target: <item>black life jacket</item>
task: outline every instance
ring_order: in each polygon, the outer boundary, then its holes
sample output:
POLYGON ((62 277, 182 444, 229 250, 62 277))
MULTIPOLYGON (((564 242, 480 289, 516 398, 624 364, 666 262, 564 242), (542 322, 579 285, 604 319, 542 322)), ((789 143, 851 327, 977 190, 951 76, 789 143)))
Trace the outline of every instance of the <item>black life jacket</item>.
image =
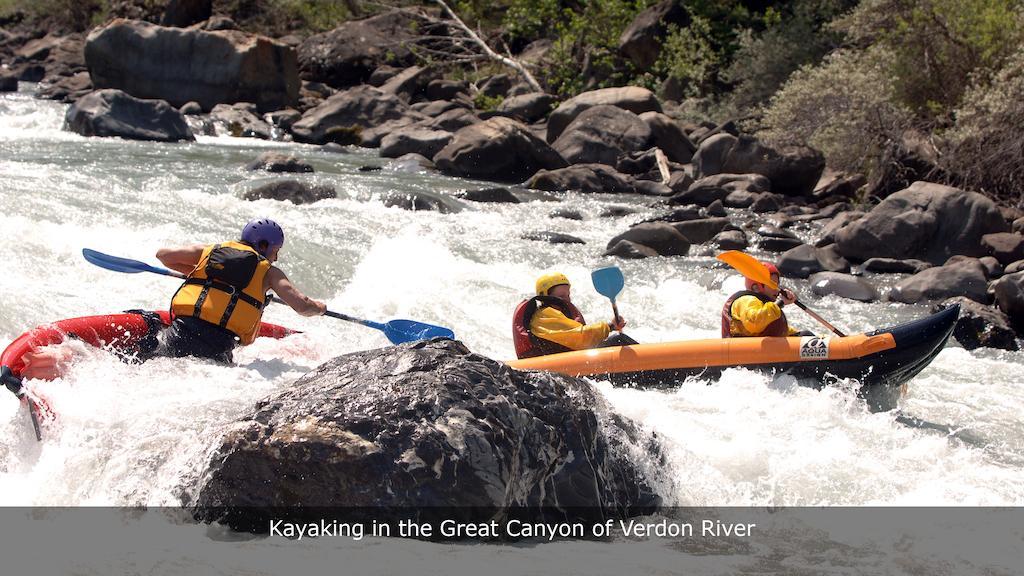
MULTIPOLYGON (((734 334, 733 327, 734 323, 741 324, 739 320, 735 319, 732 315, 732 305, 739 298, 746 296, 753 296, 764 303, 772 302, 772 300, 757 292, 744 290, 736 293, 729 297, 723 306, 722 313, 721 333, 723 338, 735 337, 739 337, 743 336, 738 329, 734 334)), ((780 317, 768 325, 763 332, 752 336, 769 336, 776 337, 780 336, 784 337, 789 335, 788 321, 783 311, 780 317)))
POLYGON ((574 305, 560 298, 549 296, 535 296, 521 302, 515 309, 512 323, 514 344, 517 356, 519 359, 570 351, 571 349, 549 340, 534 335, 530 329, 530 322, 539 309, 546 307, 552 307, 560 311, 569 318, 582 324, 586 324, 584 317, 574 305))

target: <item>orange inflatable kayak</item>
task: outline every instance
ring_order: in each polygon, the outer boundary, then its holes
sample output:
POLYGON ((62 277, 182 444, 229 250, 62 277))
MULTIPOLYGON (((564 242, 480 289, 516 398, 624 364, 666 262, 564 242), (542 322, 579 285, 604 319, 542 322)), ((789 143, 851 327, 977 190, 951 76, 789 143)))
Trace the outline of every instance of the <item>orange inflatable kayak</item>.
POLYGON ((952 332, 959 314, 959 306, 953 306, 927 317, 873 332, 837 337, 774 337, 722 338, 612 347, 568 352, 507 362, 512 368, 550 371, 573 376, 608 377, 614 384, 650 387, 667 387, 679 385, 689 376, 714 377, 725 368, 740 367, 789 374, 797 378, 810 378, 824 385, 826 378, 854 379, 860 382, 862 394, 876 411, 894 409, 901 392, 901 386, 926 367, 944 346, 952 332))

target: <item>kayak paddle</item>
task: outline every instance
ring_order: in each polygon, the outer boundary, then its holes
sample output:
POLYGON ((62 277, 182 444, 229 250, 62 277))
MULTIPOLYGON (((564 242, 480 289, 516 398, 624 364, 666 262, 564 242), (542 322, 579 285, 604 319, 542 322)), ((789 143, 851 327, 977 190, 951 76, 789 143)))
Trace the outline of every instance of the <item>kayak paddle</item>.
MULTIPOLYGON (((763 284, 775 290, 780 289, 779 285, 771 279, 771 273, 759 260, 741 251, 731 250, 718 255, 717 259, 729 265, 738 271, 745 277, 757 283, 763 284)), ((845 337, 844 333, 835 327, 798 300, 794 300, 794 304, 804 311, 810 316, 840 337, 845 337)))
MULTIPOLYGON (((367 320, 328 310, 324 315, 359 324, 382 331, 392 344, 397 344, 438 337, 454 339, 454 332, 447 328, 411 320, 397 319, 382 323, 367 320)), ((102 268, 118 272, 131 273, 149 272, 184 279, 186 275, 168 269, 149 265, 143 262, 109 255, 86 248, 82 250, 83 255, 87 261, 102 268)), ((283 303, 281 299, 275 296, 270 296, 271 301, 283 303)))
POLYGON ((592 273, 592 280, 595 290, 610 300, 613 308, 614 319, 618 322, 619 315, 615 301, 616 297, 620 293, 624 286, 624 278, 620 269, 614 266, 594 270, 592 273))

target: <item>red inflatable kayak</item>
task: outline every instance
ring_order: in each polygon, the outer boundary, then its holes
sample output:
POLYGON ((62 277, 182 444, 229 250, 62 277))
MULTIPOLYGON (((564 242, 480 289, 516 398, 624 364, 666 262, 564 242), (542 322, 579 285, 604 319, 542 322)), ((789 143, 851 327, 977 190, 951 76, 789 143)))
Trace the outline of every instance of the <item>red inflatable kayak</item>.
MULTIPOLYGON (((27 393, 22 384, 23 379, 34 378, 50 380, 60 376, 62 368, 59 355, 41 354, 37 351, 43 347, 61 343, 70 337, 97 347, 108 349, 122 355, 130 356, 138 352, 140 342, 147 338, 151 338, 169 325, 170 320, 168 311, 143 312, 139 311, 66 319, 38 327, 23 334, 12 342, 0 355, 0 381, 28 406, 39 437, 39 419, 45 420, 54 416, 44 400, 27 393)), ((296 332, 287 328, 263 322, 257 337, 281 338, 296 332)))

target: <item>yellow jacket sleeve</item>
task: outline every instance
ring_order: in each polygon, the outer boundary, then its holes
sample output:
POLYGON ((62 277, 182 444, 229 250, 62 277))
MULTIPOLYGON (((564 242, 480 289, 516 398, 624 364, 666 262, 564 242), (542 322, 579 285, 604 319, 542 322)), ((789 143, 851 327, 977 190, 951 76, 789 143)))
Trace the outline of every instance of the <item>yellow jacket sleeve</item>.
POLYGON ((536 312, 530 322, 530 330, 536 336, 556 343, 574 350, 579 350, 593 348, 607 338, 610 332, 610 326, 604 322, 593 323, 584 325, 569 318, 560 311, 551 307, 543 307, 536 312))
POLYGON ((773 322, 781 317, 782 312, 779 306, 773 302, 764 303, 754 296, 747 295, 736 299, 733 303, 731 309, 732 317, 741 322, 745 332, 750 335, 757 335, 763 332, 773 322))

